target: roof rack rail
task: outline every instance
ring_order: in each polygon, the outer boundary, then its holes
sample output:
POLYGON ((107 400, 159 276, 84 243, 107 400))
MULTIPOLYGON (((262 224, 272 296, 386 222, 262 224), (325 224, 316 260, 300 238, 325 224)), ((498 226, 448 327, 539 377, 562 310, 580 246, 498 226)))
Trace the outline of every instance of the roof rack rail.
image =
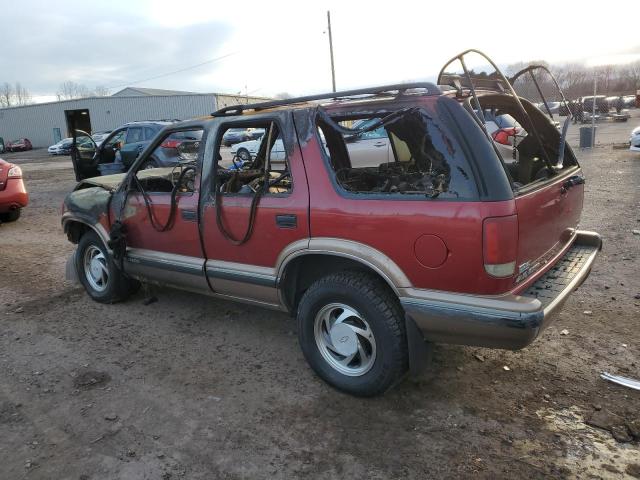
POLYGON ((275 107, 326 99, 333 99, 365 95, 377 95, 388 92, 397 91, 401 94, 407 90, 416 89, 423 89, 428 90, 429 94, 436 95, 441 93, 440 89, 434 84, 430 82, 417 82, 413 83, 408 83, 388 85, 336 92, 312 95, 280 100, 276 100, 251 104, 241 104, 225 107, 210 114, 215 117, 230 115, 238 115, 247 110, 252 110, 256 111, 275 107))

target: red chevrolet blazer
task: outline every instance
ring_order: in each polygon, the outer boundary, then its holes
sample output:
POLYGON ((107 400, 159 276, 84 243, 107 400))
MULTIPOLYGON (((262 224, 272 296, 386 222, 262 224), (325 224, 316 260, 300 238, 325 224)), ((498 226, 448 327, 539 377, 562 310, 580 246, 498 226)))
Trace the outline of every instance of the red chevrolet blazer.
POLYGON ((124 300, 144 282, 166 285, 288 312, 297 319, 299 340, 306 359, 318 375, 333 386, 356 395, 374 395, 384 391, 423 363, 433 342, 513 349, 525 348, 547 327, 567 297, 585 280, 602 245, 599 234, 579 230, 584 194, 584 177, 578 161, 553 121, 526 99, 517 95, 502 74, 475 83, 464 65, 465 76, 442 75, 438 85, 428 83, 393 85, 225 108, 207 117, 174 124, 162 131, 125 174, 84 179, 65 199, 62 225, 77 249, 69 264, 69 274, 78 278, 93 299, 106 303, 124 300), (511 115, 521 127, 512 158, 503 157, 484 126, 484 110, 511 115), (173 168, 144 169, 145 161, 175 132, 198 132, 197 140, 177 147, 184 162, 173 168), (264 130, 256 155, 248 162, 231 155, 222 138, 232 127, 264 130), (275 145, 285 154, 272 163, 275 145))

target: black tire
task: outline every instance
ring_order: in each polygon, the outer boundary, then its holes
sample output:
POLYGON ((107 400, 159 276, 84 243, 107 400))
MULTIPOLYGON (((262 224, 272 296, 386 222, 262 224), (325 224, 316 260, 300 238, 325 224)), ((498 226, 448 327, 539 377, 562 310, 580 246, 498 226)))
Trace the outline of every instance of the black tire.
POLYGON ((158 168, 158 164, 154 159, 150 159, 146 161, 145 161, 141 167, 141 169, 149 169, 158 168))
POLYGON ((399 381, 408 370, 408 353, 403 310, 393 292, 378 278, 365 272, 346 271, 329 275, 313 283, 304 294, 298 306, 297 315, 299 341, 304 355, 313 370, 325 381, 339 390, 358 396, 373 396, 383 393, 399 381), (325 359, 316 340, 316 318, 320 312, 333 304, 343 304, 356 310, 366 321, 375 339, 376 350, 375 359, 369 370, 359 376, 349 376, 339 371, 325 359))
POLYGON ((21 214, 21 210, 22 209, 18 208, 17 209, 7 212, 0 214, 0 222, 7 223, 16 221, 20 218, 21 214))
POLYGON ((251 161, 251 155, 249 151, 245 148, 241 148, 237 150, 236 154, 242 161, 246 162, 251 161))
POLYGON ((140 286, 139 282, 126 276, 118 267, 108 252, 104 244, 95 232, 91 231, 84 234, 79 241, 75 258, 77 276, 91 298, 96 301, 102 303, 116 303, 124 300, 137 291, 140 286), (103 288, 96 288, 92 283, 84 267, 85 257, 89 251, 94 252, 98 249, 102 254, 104 259, 103 263, 107 270, 107 279, 103 284, 103 288))

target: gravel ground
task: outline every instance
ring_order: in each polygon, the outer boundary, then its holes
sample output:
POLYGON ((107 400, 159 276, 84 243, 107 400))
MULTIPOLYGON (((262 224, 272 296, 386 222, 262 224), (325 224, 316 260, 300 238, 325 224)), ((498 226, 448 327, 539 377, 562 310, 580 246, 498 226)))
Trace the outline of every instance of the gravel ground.
POLYGON ((64 281, 64 264, 72 249, 60 229, 60 204, 75 182, 68 158, 48 158, 40 151, 3 156, 22 165, 32 202, 18 222, 0 226, 2 270, 0 283, 0 479, 68 479, 355 478, 640 478, 640 447, 626 435, 640 423, 640 392, 607 383, 598 377, 603 370, 640 379, 640 258, 640 237, 631 233, 640 227, 640 156, 605 144, 624 141, 634 123, 611 126, 611 141, 601 135, 598 149, 577 151, 587 177, 582 228, 600 231, 605 247, 589 279, 569 300, 555 322, 530 348, 517 352, 437 345, 432 368, 420 380, 406 381, 382 397, 365 400, 339 394, 314 376, 298 348, 295 322, 286 315, 173 290, 145 289, 125 303, 107 306, 92 302, 80 288, 64 281), (155 294, 159 301, 145 306, 144 299, 155 294))

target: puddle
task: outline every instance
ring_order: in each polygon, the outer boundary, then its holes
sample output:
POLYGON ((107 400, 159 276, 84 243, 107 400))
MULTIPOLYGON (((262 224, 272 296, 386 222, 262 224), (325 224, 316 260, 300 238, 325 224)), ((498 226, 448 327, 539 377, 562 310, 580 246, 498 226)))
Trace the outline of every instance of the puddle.
MULTIPOLYGON (((566 409, 556 410, 548 408, 539 410, 535 413, 547 424, 547 428, 552 432, 557 433, 566 451, 563 457, 557 458, 557 466, 566 468, 570 472, 566 478, 575 479, 620 479, 631 480, 637 478, 625 473, 630 465, 640 464, 640 446, 633 444, 622 444, 615 441, 608 432, 584 424, 584 416, 582 410, 576 407, 566 409)), ((531 455, 532 461, 536 458, 541 450, 548 450, 548 446, 543 446, 538 441, 528 441, 519 442, 518 448, 531 455)))

